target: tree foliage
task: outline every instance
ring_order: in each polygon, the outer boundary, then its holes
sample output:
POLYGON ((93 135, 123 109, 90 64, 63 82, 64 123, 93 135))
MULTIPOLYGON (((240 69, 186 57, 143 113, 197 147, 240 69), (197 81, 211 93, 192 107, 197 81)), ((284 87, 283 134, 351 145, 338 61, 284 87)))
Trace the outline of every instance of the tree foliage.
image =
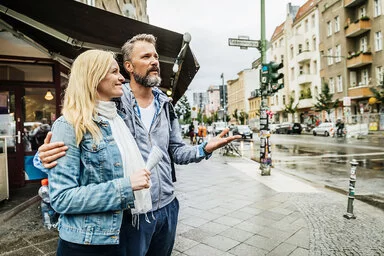
POLYGON ((339 105, 339 99, 337 99, 334 101, 332 100, 333 94, 332 95, 329 91, 329 86, 326 82, 322 88, 322 93, 316 98, 318 102, 314 105, 314 108, 316 112, 326 111, 328 115, 330 114, 331 110, 338 107, 339 105))
POLYGON ((298 103, 294 106, 293 107, 294 103, 294 99, 293 96, 290 96, 290 99, 288 104, 283 106, 285 107, 284 111, 287 113, 292 114, 296 113, 298 107, 298 103))
POLYGON ((240 124, 242 124, 242 125, 246 124, 246 120, 248 119, 248 114, 246 112, 242 111, 241 110, 239 117, 240 124))
POLYGON ((375 98, 376 98, 378 103, 384 103, 384 75, 383 73, 382 80, 378 83, 377 87, 371 87, 370 89, 372 93, 373 93, 375 98))
POLYGON ((233 113, 232 115, 235 119, 236 122, 238 122, 239 118, 239 113, 237 108, 236 108, 233 113))
POLYGON ((175 111, 178 117, 182 117, 182 120, 181 118, 180 123, 187 124, 191 122, 191 108, 188 100, 186 96, 184 94, 178 101, 176 105, 175 106, 175 111))

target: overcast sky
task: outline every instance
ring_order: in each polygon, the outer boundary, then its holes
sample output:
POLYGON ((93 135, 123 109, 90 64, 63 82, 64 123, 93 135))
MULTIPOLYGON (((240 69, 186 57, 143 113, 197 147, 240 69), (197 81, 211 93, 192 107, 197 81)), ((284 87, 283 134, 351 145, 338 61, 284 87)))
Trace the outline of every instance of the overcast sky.
MULTIPOLYGON (((248 36, 253 40, 260 40, 260 0, 238 0, 234 1, 214 0, 147 0, 147 10, 149 17, 150 24, 181 33, 190 32, 192 39, 190 45, 200 65, 200 69, 189 87, 190 92, 199 91, 204 91, 211 85, 218 85, 222 84, 220 76, 223 72, 225 80, 233 79, 237 78, 237 73, 244 69, 251 67, 251 62, 261 56, 256 48, 248 48, 248 50, 240 50, 238 47, 228 46, 228 38, 236 38, 240 35, 248 36)), ((307 0, 265 0, 266 22, 266 39, 270 40, 275 28, 285 20, 287 3, 291 2, 292 4, 301 6, 307 0)))

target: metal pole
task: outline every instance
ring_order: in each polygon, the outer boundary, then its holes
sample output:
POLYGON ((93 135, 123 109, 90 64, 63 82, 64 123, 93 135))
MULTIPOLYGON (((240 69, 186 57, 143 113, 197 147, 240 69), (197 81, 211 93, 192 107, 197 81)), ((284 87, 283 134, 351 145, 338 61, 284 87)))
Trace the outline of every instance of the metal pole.
POLYGON ((226 92, 224 82, 224 75, 222 72, 221 76, 222 80, 223 92, 223 101, 224 115, 223 119, 226 124, 226 92))
MULTIPOLYGON (((268 108, 267 95, 267 89, 268 85, 262 85, 261 76, 260 77, 260 85, 262 86, 261 95, 260 123, 260 168, 262 176, 270 175, 271 169, 271 161, 270 136, 268 126, 268 119, 267 112, 268 108)), ((265 0, 261 0, 261 50, 260 52, 262 65, 266 63, 266 47, 265 24, 265 0)))
POLYGON ((358 162, 354 159, 350 162, 351 166, 350 176, 349 185, 349 193, 348 198, 347 213, 343 215, 345 218, 350 219, 356 219, 356 217, 353 213, 353 204, 355 196, 355 191, 356 175, 356 171, 358 164, 358 162))

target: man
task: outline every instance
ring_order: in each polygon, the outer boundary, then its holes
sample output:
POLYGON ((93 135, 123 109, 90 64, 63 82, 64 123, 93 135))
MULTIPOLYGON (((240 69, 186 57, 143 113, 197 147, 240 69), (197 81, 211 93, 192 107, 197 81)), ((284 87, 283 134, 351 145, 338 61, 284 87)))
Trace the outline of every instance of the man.
MULTIPOLYGON (((172 117, 174 112, 168 97, 157 88, 161 83, 159 61, 156 49, 156 40, 154 36, 145 34, 140 34, 127 41, 122 48, 124 67, 129 74, 130 82, 124 86, 124 95, 115 102, 121 110, 127 113, 128 117, 125 121, 136 141, 143 157, 146 162, 153 145, 158 146, 163 153, 163 157, 157 167, 152 170, 151 181, 152 213, 147 215, 151 218, 147 221, 144 216, 139 218, 137 228, 132 229, 130 241, 123 241, 136 250, 132 255, 171 255, 176 233, 176 229, 179 207, 178 202, 174 194, 174 188, 171 175, 171 160, 168 151, 176 164, 187 164, 193 162, 200 162, 203 158, 208 159, 213 151, 240 137, 236 136, 224 137, 228 130, 224 131, 218 136, 197 146, 186 145, 182 139, 177 118, 172 117)), ((46 137, 46 144, 40 147, 38 154, 45 168, 50 168, 56 165, 55 160, 65 154, 66 146, 59 142, 49 144, 51 134, 46 137)))

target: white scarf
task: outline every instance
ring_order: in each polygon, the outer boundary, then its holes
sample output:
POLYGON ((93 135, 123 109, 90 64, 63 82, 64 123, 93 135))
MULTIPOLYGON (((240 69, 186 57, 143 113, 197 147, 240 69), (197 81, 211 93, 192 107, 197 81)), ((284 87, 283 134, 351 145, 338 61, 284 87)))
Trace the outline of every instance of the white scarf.
MULTIPOLYGON (((124 176, 126 179, 136 171, 145 168, 145 164, 138 147, 130 131, 124 122, 122 118, 118 115, 115 103, 111 101, 108 102, 104 101, 98 101, 96 108, 97 113, 102 117, 108 121, 111 127, 112 133, 113 136, 120 152, 123 164, 124 176)), ((135 200, 134 203, 135 207, 131 211, 136 220, 132 223, 136 222, 139 214, 146 213, 152 209, 152 201, 150 191, 149 189, 143 189, 134 191, 135 200)), ((147 215, 145 220, 149 221, 147 215)))

